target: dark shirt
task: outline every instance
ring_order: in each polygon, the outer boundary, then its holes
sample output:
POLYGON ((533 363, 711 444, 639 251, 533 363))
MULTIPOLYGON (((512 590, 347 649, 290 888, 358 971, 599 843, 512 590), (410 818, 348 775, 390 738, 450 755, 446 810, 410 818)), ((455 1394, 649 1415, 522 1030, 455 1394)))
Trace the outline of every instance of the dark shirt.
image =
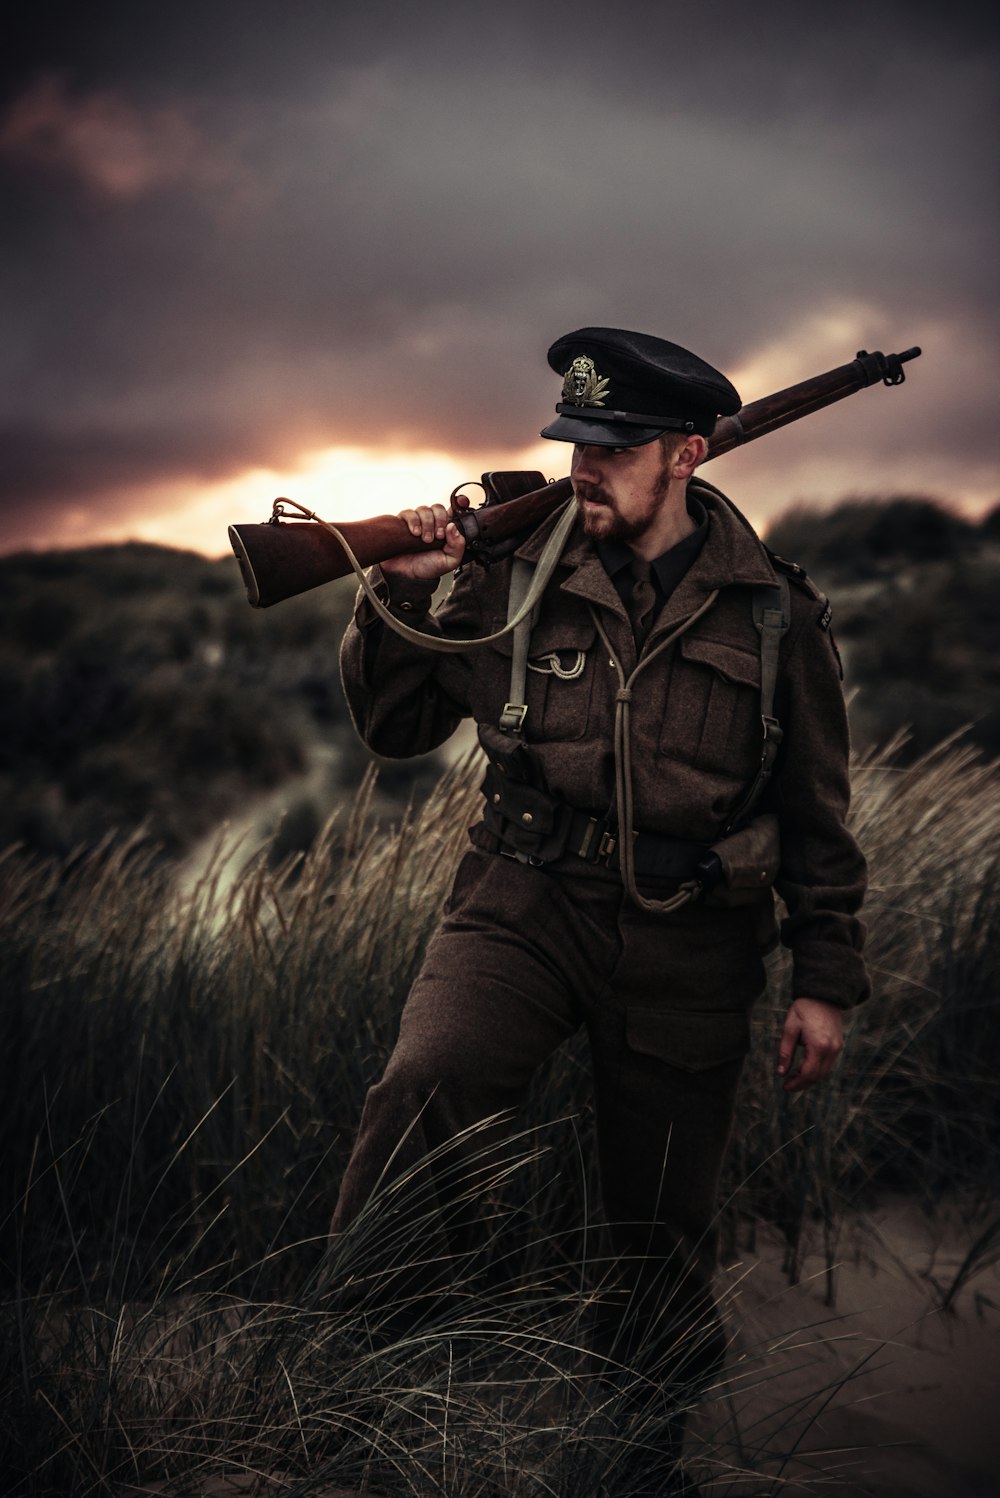
MULTIPOLYGON (((687 505, 688 513, 697 526, 695 530, 651 562, 651 573, 656 600, 655 608, 658 613, 698 556, 707 536, 708 524, 706 511, 697 498, 689 495, 687 505)), ((612 540, 597 542, 597 551, 627 610, 632 584, 632 576, 629 569, 635 554, 626 543, 612 540)))

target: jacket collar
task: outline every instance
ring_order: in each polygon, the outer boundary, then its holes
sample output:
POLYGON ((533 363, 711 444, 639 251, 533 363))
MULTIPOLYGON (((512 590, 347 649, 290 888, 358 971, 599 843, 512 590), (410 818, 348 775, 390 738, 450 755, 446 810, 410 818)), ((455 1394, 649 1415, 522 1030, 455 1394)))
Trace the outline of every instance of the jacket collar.
MULTIPOLYGON (((662 601, 669 596, 694 562, 707 536, 708 530, 707 512, 696 496, 689 492, 687 507, 694 529, 651 562, 651 577, 662 601)), ((620 590, 622 585, 618 575, 629 571, 636 556, 625 542, 617 541, 598 541, 595 547, 606 570, 616 583, 616 589, 620 590)))
MULTIPOLYGON (((700 552, 664 606, 654 626, 654 636, 663 627, 670 627, 702 604, 707 593, 732 585, 774 585, 778 580, 762 543, 734 505, 717 489, 701 479, 693 479, 689 491, 703 505, 708 517, 708 533, 700 552)), ((628 616, 593 544, 578 525, 574 527, 559 562, 562 589, 628 616)), ((536 564, 557 516, 551 516, 538 527, 514 553, 519 557, 536 564)))
MULTIPOLYGON (((628 617, 612 580, 603 565, 594 545, 577 521, 559 559, 555 575, 562 589, 619 613, 626 622, 628 617)), ((536 565, 548 538, 558 521, 560 510, 540 524, 513 554, 536 565)))

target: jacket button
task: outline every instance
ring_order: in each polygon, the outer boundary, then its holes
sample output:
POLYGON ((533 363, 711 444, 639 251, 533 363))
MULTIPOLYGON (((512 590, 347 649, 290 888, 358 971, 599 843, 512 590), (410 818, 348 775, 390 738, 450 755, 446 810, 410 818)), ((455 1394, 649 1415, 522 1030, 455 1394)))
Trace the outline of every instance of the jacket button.
POLYGON ((525 825, 531 825, 533 822, 533 815, 529 812, 523 812, 521 819, 525 825))
POLYGON ((492 801, 494 805, 498 805, 501 801, 501 797, 500 793, 494 793, 492 797, 492 801))

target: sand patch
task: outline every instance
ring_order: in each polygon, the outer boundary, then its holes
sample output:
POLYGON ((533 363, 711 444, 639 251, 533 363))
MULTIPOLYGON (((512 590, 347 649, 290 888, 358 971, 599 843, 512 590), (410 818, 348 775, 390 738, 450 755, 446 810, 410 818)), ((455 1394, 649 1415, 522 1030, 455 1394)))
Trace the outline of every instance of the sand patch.
POLYGON ((836 1307, 825 1304, 828 1285, 825 1262, 817 1253, 806 1258, 800 1283, 789 1288, 781 1270, 782 1246, 776 1234, 762 1229, 757 1254, 727 1268, 721 1275, 732 1318, 739 1329, 725 1399, 706 1406, 692 1428, 691 1454, 721 1444, 733 1475, 727 1480, 724 1463, 713 1462, 709 1493, 764 1494, 778 1477, 776 1492, 793 1496, 818 1493, 830 1498, 995 1498, 1000 1488, 1000 1267, 990 1252, 959 1289, 949 1310, 939 1308, 976 1235, 952 1208, 929 1222, 912 1203, 892 1202, 849 1225, 835 1273, 836 1307), (759 1464, 770 1478, 735 1480, 743 1463, 759 1464), (774 1453, 793 1452, 784 1462, 774 1453))

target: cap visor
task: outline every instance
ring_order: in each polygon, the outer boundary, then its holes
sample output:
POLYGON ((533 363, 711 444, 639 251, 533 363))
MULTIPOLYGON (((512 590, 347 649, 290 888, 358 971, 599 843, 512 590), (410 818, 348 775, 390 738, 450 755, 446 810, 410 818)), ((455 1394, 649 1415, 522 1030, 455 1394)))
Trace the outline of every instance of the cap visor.
POLYGON ((573 418, 561 415, 542 430, 540 435, 545 438, 573 443, 611 447, 631 447, 646 444, 663 434, 664 428, 646 428, 624 423, 603 422, 589 418, 573 418))

